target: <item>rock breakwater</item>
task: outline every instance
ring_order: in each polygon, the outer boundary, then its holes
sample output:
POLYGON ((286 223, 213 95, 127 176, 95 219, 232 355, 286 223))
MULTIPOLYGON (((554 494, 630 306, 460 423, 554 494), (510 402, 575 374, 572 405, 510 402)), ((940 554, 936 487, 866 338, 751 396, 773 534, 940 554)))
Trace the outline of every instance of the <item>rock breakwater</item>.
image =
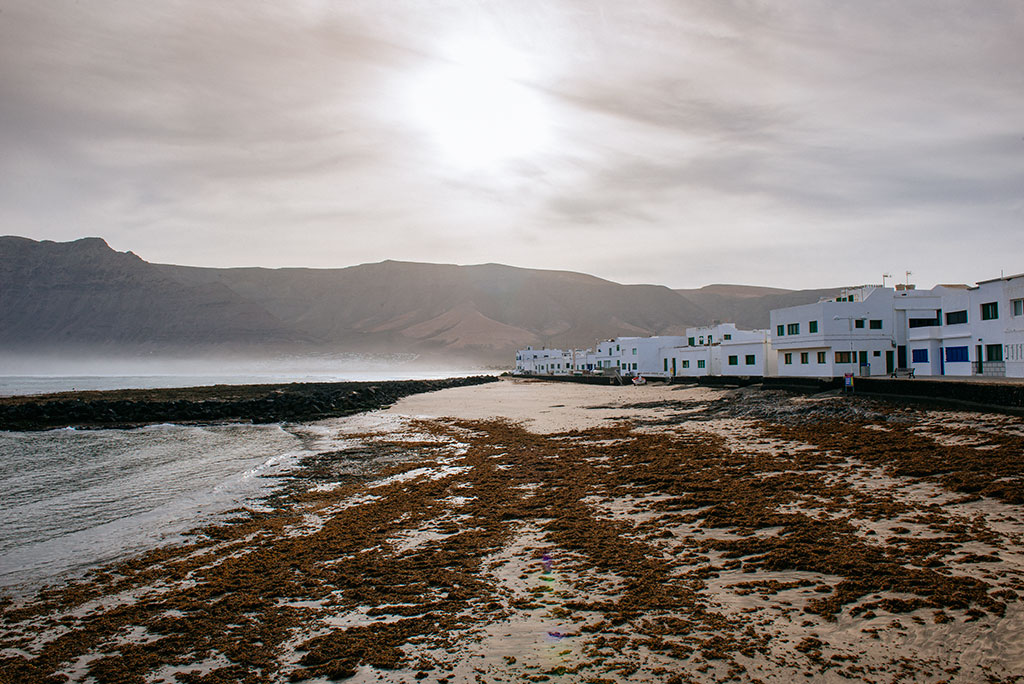
POLYGON ((261 423, 320 420, 384 407, 408 395, 450 388, 482 384, 497 381, 492 375, 444 379, 372 382, 304 383, 231 386, 224 385, 191 388, 65 393, 0 399, 0 430, 40 430, 67 427, 106 428, 128 427, 165 422, 186 423, 204 423, 238 421, 261 423))

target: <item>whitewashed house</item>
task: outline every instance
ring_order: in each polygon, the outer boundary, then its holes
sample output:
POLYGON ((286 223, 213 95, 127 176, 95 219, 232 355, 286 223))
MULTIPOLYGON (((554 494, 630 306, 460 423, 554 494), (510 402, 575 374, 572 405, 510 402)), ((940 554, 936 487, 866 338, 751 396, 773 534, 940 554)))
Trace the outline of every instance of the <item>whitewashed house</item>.
POLYGON ((594 353, 592 349, 573 349, 566 352, 566 361, 570 371, 574 374, 582 374, 593 370, 596 364, 594 358, 594 353))
POLYGON ((652 336, 650 337, 623 337, 615 339, 621 348, 621 369, 622 374, 661 377, 671 377, 662 367, 663 350, 667 347, 683 344, 686 338, 682 336, 652 336))
POLYGON ((555 374, 567 372, 565 357, 565 352, 558 349, 536 349, 529 347, 516 352, 516 365, 513 374, 518 375, 540 375, 555 374))
POLYGON ((940 285, 927 292, 910 293, 907 300, 901 301, 901 293, 897 292, 896 303, 897 317, 901 308, 907 308, 905 341, 897 340, 898 355, 901 359, 905 344, 909 367, 914 369, 915 375, 948 376, 1024 377, 1024 274, 979 282, 974 288, 963 285, 940 285))
POLYGON ((773 371, 774 366, 767 331, 759 330, 740 330, 733 323, 687 328, 683 344, 662 348, 660 356, 662 374, 671 377, 695 377, 711 375, 740 376, 762 376, 773 371))
POLYGON ((1024 377, 1024 360, 1022 356, 1024 341, 1024 273, 979 282, 975 288, 969 289, 970 301, 968 316, 971 333, 970 345, 972 374, 999 377, 1024 377))
POLYGON ((912 368, 915 376, 972 375, 969 352, 971 328, 968 322, 970 303, 969 287, 963 285, 943 285, 924 291, 907 288, 897 289, 894 298, 896 368, 912 368))
POLYGON ((621 344, 614 339, 609 339, 599 343, 595 346, 595 350, 593 358, 594 370, 620 369, 622 365, 622 359, 621 344))
POLYGON ((913 285, 898 285, 893 289, 876 286, 864 286, 847 290, 837 299, 772 311, 772 345, 777 357, 779 376, 837 377, 851 371, 857 375, 881 375, 912 369, 915 376, 959 376, 1024 377, 1024 274, 982 281, 974 287, 963 285, 939 285, 929 290, 916 290, 913 285))
POLYGON ((861 376, 888 374, 896 368, 896 348, 894 332, 894 289, 880 286, 867 285, 845 290, 839 297, 810 304, 771 311, 771 345, 776 357, 778 376, 821 377, 840 377, 848 373, 861 376))

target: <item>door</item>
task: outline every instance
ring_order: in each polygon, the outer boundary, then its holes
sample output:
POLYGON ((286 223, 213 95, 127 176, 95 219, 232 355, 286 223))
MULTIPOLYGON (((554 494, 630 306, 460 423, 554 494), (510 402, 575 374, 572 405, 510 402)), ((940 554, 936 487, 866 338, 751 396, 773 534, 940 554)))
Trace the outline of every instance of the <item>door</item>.
POLYGON ((983 356, 982 352, 983 350, 981 345, 976 345, 977 371, 980 376, 983 372, 983 356))
POLYGON ((897 347, 897 368, 901 369, 905 369, 907 366, 907 361, 906 346, 901 345, 897 347))
POLYGON ((673 357, 672 360, 672 376, 675 377, 677 373, 676 371, 677 367, 677 362, 675 357, 673 357))
POLYGON ((886 366, 886 374, 892 374, 895 369, 894 353, 892 350, 888 350, 885 352, 886 366))
POLYGON ((944 348, 939 347, 938 351, 939 357, 940 375, 944 375, 944 363, 945 365, 944 356, 944 348))

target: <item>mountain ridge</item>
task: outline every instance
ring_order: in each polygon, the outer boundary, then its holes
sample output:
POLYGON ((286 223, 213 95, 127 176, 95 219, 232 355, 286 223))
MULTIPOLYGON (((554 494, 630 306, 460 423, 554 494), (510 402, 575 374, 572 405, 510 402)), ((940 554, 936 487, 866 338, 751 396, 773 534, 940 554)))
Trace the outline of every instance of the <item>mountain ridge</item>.
POLYGON ((495 263, 462 265, 387 260, 334 269, 237 267, 215 268, 149 263, 131 252, 116 252, 100 237, 58 243, 6 235, 0 238, 0 350, 97 348, 135 353, 156 353, 169 350, 312 353, 335 351, 453 356, 497 363, 524 346, 587 347, 599 339, 629 335, 680 334, 688 327, 725 319, 743 327, 765 327, 769 304, 807 303, 838 289, 798 291, 752 286, 717 284, 694 290, 675 290, 655 284, 622 284, 583 273, 522 268, 495 263))

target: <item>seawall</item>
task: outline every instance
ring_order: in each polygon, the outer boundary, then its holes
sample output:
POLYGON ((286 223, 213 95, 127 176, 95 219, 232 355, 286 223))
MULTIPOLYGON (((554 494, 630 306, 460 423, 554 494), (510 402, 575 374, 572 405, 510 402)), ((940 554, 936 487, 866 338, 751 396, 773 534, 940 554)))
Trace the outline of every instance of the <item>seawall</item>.
MULTIPOLYGON (((987 382, 983 380, 930 379, 894 379, 886 377, 859 377, 854 379, 854 394, 936 403, 961 407, 1024 413, 1024 382, 987 382)), ((704 376, 700 377, 676 377, 670 380, 671 384, 719 387, 736 387, 759 385, 764 388, 804 393, 813 393, 842 390, 844 386, 844 378, 732 376, 704 376)), ((617 384, 613 378, 598 376, 529 376, 537 379, 602 385, 617 384)), ((649 383, 670 382, 660 378, 650 378, 649 383)))

